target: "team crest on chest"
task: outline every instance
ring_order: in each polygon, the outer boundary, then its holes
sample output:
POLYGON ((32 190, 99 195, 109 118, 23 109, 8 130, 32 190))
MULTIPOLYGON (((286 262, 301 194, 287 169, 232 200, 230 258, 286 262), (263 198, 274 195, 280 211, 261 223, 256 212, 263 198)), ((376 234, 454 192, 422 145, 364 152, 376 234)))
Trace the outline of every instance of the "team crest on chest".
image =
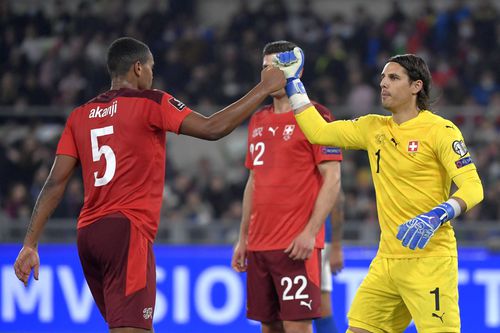
POLYGON ((264 127, 257 127, 259 128, 254 128, 252 134, 252 138, 254 138, 258 136, 262 136, 263 128, 264 127))
POLYGON ((418 152, 419 145, 419 141, 415 140, 412 140, 408 142, 408 152, 410 153, 414 153, 418 152))
POLYGON ((378 134, 375 136, 375 140, 378 145, 383 145, 385 141, 386 137, 385 139, 385 134, 378 134))
POLYGON ((295 127, 295 125, 286 125, 283 132, 283 139, 285 140, 289 140, 293 134, 295 127))

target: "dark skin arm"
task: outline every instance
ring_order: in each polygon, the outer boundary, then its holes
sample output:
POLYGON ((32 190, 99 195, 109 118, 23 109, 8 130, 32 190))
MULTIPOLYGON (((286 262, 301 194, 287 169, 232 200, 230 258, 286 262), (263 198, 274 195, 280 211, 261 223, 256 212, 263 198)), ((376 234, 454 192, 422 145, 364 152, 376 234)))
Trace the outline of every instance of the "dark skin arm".
POLYGON ((217 140, 229 134, 239 125, 272 93, 283 88, 286 82, 282 71, 277 68, 272 66, 267 66, 261 73, 261 81, 253 89, 240 99, 232 104, 210 116, 206 117, 198 113, 193 112, 184 119, 180 128, 180 133, 194 137, 207 140, 217 140))
POLYGON ((32 214, 30 223, 28 227, 23 246, 14 264, 15 274, 26 286, 32 269, 34 269, 34 277, 38 281, 39 260, 37 248, 39 238, 48 219, 59 203, 65 190, 67 184, 77 165, 77 161, 74 157, 63 155, 58 155, 55 159, 49 175, 38 197, 34 208, 32 214))

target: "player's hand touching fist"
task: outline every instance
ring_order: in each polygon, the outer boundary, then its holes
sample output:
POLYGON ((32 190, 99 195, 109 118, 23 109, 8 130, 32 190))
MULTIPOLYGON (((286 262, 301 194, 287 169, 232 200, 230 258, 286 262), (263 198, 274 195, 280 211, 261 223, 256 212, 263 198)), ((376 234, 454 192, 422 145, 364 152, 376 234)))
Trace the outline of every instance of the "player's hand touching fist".
POLYGON ((300 78, 304 65, 304 56, 303 52, 299 47, 295 47, 293 50, 284 52, 278 53, 274 56, 274 62, 284 73, 287 80, 288 81, 300 78))
POLYGON ((279 67, 273 66, 268 66, 261 71, 261 81, 267 94, 270 94, 279 90, 285 87, 286 82, 283 71, 278 68, 279 67))
POLYGON ((304 106, 309 105, 310 102, 303 84, 300 79, 303 69, 305 60, 303 51, 299 47, 295 47, 294 50, 278 53, 274 56, 274 62, 285 74, 287 81, 285 88, 291 106, 293 110, 297 110, 304 106))

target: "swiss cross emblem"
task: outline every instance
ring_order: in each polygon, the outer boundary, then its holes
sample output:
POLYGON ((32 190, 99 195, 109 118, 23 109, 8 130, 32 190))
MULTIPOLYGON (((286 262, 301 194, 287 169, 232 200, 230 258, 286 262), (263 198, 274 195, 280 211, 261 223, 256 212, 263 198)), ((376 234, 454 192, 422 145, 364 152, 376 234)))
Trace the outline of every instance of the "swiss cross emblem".
POLYGON ((413 152, 413 153, 418 151, 418 147, 419 145, 418 141, 409 141, 408 146, 408 152, 413 152))
POLYGON ((284 140, 289 140, 291 137, 294 131, 295 125, 286 125, 283 132, 283 136, 284 140))

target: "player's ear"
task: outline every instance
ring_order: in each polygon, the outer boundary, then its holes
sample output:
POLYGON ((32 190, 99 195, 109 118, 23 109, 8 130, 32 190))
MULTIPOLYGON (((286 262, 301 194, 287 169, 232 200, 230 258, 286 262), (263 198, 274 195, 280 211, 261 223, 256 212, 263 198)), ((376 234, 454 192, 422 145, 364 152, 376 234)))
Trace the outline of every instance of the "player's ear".
POLYGON ((139 77, 141 76, 142 68, 142 63, 141 65, 140 61, 136 61, 133 65, 133 69, 134 73, 137 77, 139 77))
POLYGON ((412 93, 415 95, 423 89, 423 81, 421 80, 417 80, 412 82, 412 93))

